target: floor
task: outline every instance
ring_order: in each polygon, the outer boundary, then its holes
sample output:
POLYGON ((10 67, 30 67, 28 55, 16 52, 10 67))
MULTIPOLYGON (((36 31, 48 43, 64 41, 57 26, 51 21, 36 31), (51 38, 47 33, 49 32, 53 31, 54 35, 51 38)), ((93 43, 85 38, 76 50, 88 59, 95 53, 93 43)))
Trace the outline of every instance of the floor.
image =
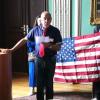
MULTIPOLYGON (((29 95, 28 78, 28 74, 24 73, 25 74, 19 73, 13 75, 12 86, 12 96, 13 98, 27 96, 29 95)), ((74 84, 70 83, 65 83, 67 84, 61 83, 54 83, 54 91, 57 92, 55 91, 60 92, 91 92, 92 86, 92 84, 90 83, 87 84, 87 83, 74 84)))

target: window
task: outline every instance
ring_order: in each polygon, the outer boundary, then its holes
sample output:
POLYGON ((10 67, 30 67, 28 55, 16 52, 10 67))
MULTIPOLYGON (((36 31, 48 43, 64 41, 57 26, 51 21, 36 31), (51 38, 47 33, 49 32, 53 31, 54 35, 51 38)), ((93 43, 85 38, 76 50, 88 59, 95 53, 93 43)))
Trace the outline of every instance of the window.
POLYGON ((71 13, 70 15, 70 10, 71 6, 70 8, 71 4, 71 0, 52 0, 53 9, 52 12, 53 13, 52 22, 53 25, 60 29, 61 33, 63 38, 71 36, 70 35, 70 21, 71 23, 70 18, 71 13))

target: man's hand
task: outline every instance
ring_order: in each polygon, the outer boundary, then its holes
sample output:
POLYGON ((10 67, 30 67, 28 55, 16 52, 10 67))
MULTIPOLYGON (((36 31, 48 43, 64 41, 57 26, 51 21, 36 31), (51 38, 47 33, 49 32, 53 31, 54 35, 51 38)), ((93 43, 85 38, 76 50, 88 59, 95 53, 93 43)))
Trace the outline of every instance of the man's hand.
POLYGON ((46 48, 50 47, 51 43, 50 42, 46 43, 43 42, 42 44, 44 45, 44 48, 46 48))
POLYGON ((42 43, 44 46, 44 48, 50 48, 52 50, 56 51, 60 50, 61 46, 62 43, 59 43, 53 44, 50 42, 46 43, 42 42, 42 43))
POLYGON ((60 50, 61 46, 61 44, 54 44, 49 47, 51 50, 57 51, 60 50))

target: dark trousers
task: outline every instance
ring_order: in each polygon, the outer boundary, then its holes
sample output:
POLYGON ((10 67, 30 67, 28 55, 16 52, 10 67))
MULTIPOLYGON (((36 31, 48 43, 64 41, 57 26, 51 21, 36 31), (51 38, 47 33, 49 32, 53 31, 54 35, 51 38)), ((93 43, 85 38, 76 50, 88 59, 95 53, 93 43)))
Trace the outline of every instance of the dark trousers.
POLYGON ((100 100, 100 81, 96 82, 93 82, 92 92, 94 92, 92 94, 93 98, 97 98, 97 100, 100 100))
POLYGON ((55 67, 56 61, 55 57, 53 57, 51 58, 45 59, 45 60, 41 58, 37 58, 35 61, 36 73, 36 78, 37 82, 36 80, 37 86, 37 100, 45 100, 44 97, 44 88, 46 91, 46 100, 53 99, 53 78, 55 70, 55 67))

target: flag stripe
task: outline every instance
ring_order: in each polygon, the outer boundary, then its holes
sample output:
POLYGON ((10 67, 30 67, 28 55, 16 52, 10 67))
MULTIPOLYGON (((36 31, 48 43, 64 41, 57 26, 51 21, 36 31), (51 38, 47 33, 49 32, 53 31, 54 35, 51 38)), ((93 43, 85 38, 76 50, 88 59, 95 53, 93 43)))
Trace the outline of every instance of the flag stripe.
MULTIPOLYGON (((88 46, 93 45, 93 41, 87 41, 89 42, 86 41, 82 41, 84 42, 76 43, 75 44, 76 47, 81 46, 85 46, 83 45, 88 46)), ((100 44, 100 40, 96 40, 94 45, 95 47, 95 44, 100 44)), ((99 37, 99 39, 100 39, 100 38, 99 37)))
POLYGON ((65 65, 64 67, 63 63, 61 67, 61 65, 56 66, 56 67, 58 70, 61 69, 68 69, 77 68, 75 67, 80 68, 84 68, 85 66, 89 68, 90 68, 94 67, 98 65, 99 66, 95 68, 99 68, 100 64, 99 62, 98 64, 96 63, 94 64, 90 64, 84 65, 80 64, 82 65, 75 65, 77 66, 71 65, 70 68, 67 64, 67 66, 65 65))
MULTIPOLYGON (((99 71, 89 71, 88 73, 86 72, 81 72, 83 73, 79 72, 77 74, 78 75, 90 75, 99 74, 99 71)), ((55 74, 60 76, 64 74, 66 76, 71 76, 75 75, 76 76, 76 73, 75 72, 71 73, 56 73, 55 71, 55 74)))
POLYGON ((80 53, 78 54, 83 53, 85 52, 83 51, 88 52, 95 52, 99 54, 100 50, 100 48, 93 48, 91 49, 87 49, 77 50, 76 52, 77 54, 80 53))
MULTIPOLYGON (((82 68, 84 67, 80 68, 74 67, 75 68, 71 68, 67 69, 69 68, 65 69, 62 68, 63 70, 63 74, 64 73, 79 72, 84 72, 97 71, 99 70, 100 72, 100 65, 97 69, 94 65, 94 67, 90 67, 82 68), (78 69, 75 69, 76 68, 78 69)), ((62 71, 62 70, 57 69, 55 72, 61 73, 62 71)))
POLYGON ((75 83, 80 82, 91 82, 100 81, 100 78, 96 78, 84 79, 80 79, 82 78, 78 79, 71 79, 73 78, 66 80, 64 76, 64 78, 57 78, 60 76, 58 76, 54 78, 54 82, 66 83, 71 82, 77 82, 75 83))

